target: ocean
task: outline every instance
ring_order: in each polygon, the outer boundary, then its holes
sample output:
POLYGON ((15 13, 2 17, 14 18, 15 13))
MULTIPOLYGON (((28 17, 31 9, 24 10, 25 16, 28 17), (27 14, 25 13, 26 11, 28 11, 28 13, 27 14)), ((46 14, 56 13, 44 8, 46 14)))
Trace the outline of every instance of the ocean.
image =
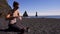
POLYGON ((60 16, 36 16, 38 17, 34 16, 29 16, 24 18, 55 18, 60 19, 60 16))

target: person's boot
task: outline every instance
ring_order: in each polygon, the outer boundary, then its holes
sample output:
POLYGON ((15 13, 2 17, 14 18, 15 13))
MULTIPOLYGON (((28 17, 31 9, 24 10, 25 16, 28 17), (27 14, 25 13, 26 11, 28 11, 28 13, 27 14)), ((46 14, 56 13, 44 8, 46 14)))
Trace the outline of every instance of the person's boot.
POLYGON ((26 32, 30 32, 30 28, 28 26, 26 29, 26 32))

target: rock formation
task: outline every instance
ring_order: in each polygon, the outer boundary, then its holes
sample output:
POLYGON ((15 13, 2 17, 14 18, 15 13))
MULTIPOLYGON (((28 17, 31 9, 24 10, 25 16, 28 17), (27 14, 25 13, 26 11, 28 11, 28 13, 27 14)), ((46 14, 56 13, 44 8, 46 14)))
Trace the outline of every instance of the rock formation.
POLYGON ((37 13, 37 11, 35 16, 37 17, 38 16, 37 13))
POLYGON ((23 15, 23 17, 28 17, 28 15, 26 11, 25 11, 23 15))
POLYGON ((7 14, 11 9, 12 8, 8 5, 7 0, 0 0, 0 17, 5 17, 7 14))

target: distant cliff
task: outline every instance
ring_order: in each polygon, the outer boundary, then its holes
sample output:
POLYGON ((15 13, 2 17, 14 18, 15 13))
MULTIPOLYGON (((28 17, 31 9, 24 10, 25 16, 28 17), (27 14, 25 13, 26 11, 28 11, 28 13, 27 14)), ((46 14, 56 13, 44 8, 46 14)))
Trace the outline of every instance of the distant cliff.
POLYGON ((11 9, 12 8, 8 5, 7 0, 0 0, 0 17, 5 17, 7 14, 11 9))

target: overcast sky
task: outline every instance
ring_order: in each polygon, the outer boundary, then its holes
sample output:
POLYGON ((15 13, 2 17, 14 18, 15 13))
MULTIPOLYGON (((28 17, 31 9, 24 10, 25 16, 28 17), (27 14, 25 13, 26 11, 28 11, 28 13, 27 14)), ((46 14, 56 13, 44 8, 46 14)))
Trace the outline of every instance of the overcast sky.
POLYGON ((40 16, 53 15, 60 15, 60 0, 9 0, 7 1, 9 5, 13 8, 12 6, 14 1, 17 1, 19 4, 19 11, 21 14, 22 15, 25 11, 26 10, 29 16, 35 16, 36 11, 37 11, 39 16, 40 16))

